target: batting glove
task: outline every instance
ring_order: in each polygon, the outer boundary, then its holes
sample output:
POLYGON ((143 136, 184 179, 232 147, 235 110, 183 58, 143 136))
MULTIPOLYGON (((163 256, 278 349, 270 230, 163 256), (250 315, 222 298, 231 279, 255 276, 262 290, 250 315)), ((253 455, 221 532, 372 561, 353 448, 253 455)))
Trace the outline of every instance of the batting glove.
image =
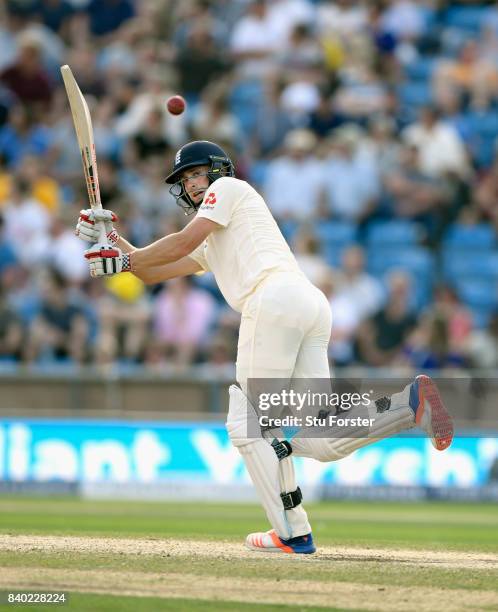
POLYGON ((84 257, 88 260, 91 277, 99 277, 108 275, 112 275, 131 270, 131 258, 130 254, 123 254, 120 248, 113 246, 95 245, 90 249, 86 250, 84 257))
POLYGON ((95 243, 99 242, 99 230, 95 223, 103 221, 105 225, 105 229, 108 241, 112 245, 116 244, 119 239, 119 235, 112 223, 118 221, 117 215, 112 211, 104 209, 95 211, 91 209, 80 210, 80 215, 75 230, 75 235, 88 242, 95 243))

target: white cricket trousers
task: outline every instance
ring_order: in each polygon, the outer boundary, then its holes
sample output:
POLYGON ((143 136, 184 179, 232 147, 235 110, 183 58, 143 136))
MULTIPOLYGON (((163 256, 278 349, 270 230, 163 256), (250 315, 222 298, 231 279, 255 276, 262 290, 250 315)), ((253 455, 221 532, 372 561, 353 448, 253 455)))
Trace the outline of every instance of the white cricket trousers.
POLYGON ((243 391, 247 394, 247 378, 323 378, 328 379, 330 375, 327 351, 331 333, 331 310, 327 299, 323 293, 305 278, 294 273, 274 273, 267 278, 248 300, 242 313, 236 368, 236 378, 243 391))
POLYGON ((323 293, 303 277, 289 273, 275 273, 266 279, 247 301, 243 311, 239 336, 236 376, 242 392, 235 387, 230 388, 230 405, 227 420, 227 429, 234 445, 238 448, 257 491, 270 523, 280 538, 287 539, 311 533, 311 529, 306 512, 302 504, 297 502, 290 508, 284 503, 282 495, 299 494, 291 455, 279 461, 268 439, 248 437, 246 399, 248 392, 248 379, 255 378, 329 378, 327 351, 331 330, 331 314, 329 304, 323 293))

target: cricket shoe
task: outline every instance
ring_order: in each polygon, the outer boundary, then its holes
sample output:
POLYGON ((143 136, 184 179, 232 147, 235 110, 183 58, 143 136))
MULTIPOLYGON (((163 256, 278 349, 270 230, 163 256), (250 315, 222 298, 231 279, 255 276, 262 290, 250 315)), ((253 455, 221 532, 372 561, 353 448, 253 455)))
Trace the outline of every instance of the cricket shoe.
POLYGON ((411 385, 409 402, 411 407, 414 411, 416 424, 424 430, 430 437, 433 445, 436 449, 442 451, 450 446, 454 435, 453 419, 447 410, 445 406, 435 382, 428 376, 419 374, 411 385))
POLYGON ((298 536, 287 540, 281 539, 273 529, 269 531, 253 533, 249 534, 246 539, 245 546, 250 549, 261 552, 283 553, 294 554, 313 554, 316 550, 311 533, 302 536, 298 536))

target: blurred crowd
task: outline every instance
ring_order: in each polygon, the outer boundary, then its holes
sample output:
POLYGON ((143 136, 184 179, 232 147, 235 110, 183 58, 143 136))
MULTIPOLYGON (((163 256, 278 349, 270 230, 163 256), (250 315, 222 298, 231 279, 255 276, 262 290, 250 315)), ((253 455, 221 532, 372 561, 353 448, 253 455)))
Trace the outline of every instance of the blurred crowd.
POLYGON ((176 149, 190 139, 211 139, 226 149, 236 163, 237 176, 252 183, 264 196, 306 274, 329 297, 334 320, 330 349, 331 363, 338 366, 401 367, 411 369, 498 368, 498 3, 386 0, 6 0, 0 10, 0 367, 76 367, 87 364, 176 371, 188 366, 233 372, 239 316, 227 307, 209 274, 171 281, 162 286, 146 286, 130 273, 100 281, 90 280, 83 254, 86 245, 72 233, 80 209, 88 207, 78 147, 59 67, 69 64, 88 102, 93 121, 103 205, 119 214, 118 230, 139 248, 189 222, 164 184, 176 149), (166 112, 165 100, 175 92, 187 99, 187 112, 175 118, 166 112))

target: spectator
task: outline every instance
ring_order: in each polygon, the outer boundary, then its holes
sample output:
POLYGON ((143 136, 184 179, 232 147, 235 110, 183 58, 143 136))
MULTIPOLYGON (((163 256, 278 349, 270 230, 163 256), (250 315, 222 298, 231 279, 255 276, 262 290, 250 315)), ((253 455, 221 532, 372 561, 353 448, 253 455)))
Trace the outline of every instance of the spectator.
POLYGON ((495 63, 481 57, 477 40, 469 40, 463 44, 456 60, 446 59, 439 62, 434 77, 434 86, 437 92, 446 87, 456 88, 460 93, 469 96, 476 94, 485 94, 489 97, 495 96, 498 92, 498 72, 495 63))
POLYGON ((435 289, 435 297, 433 309, 435 313, 445 320, 447 326, 448 346, 450 353, 456 355, 464 355, 466 351, 469 338, 473 328, 473 322, 472 315, 468 309, 462 304, 455 290, 451 286, 441 285, 435 289))
POLYGON ((347 41, 348 38, 366 31, 368 21, 368 17, 366 7, 352 0, 324 0, 318 4, 317 11, 317 20, 319 31, 323 34, 328 35, 332 34, 338 36, 347 41))
POLYGON ((208 331, 214 320, 216 309, 214 300, 208 292, 192 286, 191 282, 185 278, 178 278, 169 282, 167 287, 159 295, 155 303, 153 318, 155 340, 159 342, 163 353, 169 361, 183 367, 192 362, 196 354, 206 341, 208 331))
POLYGON ((419 149, 414 146, 406 146, 400 151, 398 164, 384 178, 384 204, 390 207, 391 212, 395 217, 409 218, 422 224, 425 228, 426 232, 432 239, 436 238, 440 229, 440 217, 444 212, 444 206, 448 203, 451 193, 445 183, 419 169, 419 149))
POLYGON ((342 253, 341 284, 337 294, 338 298, 349 304, 348 309, 352 311, 355 310, 358 321, 362 321, 366 318, 372 316, 379 311, 385 299, 383 287, 380 281, 366 272, 365 267, 365 259, 363 250, 358 246, 351 246, 342 253))
POLYGON ((431 370, 435 369, 442 370, 449 368, 465 367, 468 365, 465 353, 452 351, 449 346, 448 331, 448 321, 440 313, 432 312, 422 317, 418 326, 407 339, 404 351, 404 355, 409 365, 417 370, 431 370))
POLYGON ((488 220, 493 223, 498 233, 498 208, 497 204, 498 200, 498 155, 496 155, 493 165, 484 175, 477 185, 475 196, 475 202, 481 214, 488 220))
POLYGON ((419 121, 408 127, 403 133, 405 142, 418 148, 419 154, 419 169, 429 176, 441 178, 450 173, 465 179, 469 174, 469 166, 463 142, 454 128, 443 120, 436 109, 432 107, 425 107, 421 112, 419 121))
POLYGON ((26 155, 23 159, 18 170, 18 177, 26 182, 29 186, 33 199, 42 204, 51 215, 53 215, 58 212, 61 201, 61 195, 60 186, 57 181, 45 172, 44 163, 43 159, 34 155, 26 155))
MULTIPOLYGON (((56 218, 52 220, 49 237, 49 245, 47 251, 47 263, 69 284, 79 285, 89 278, 88 269, 84 256, 85 247, 81 240, 74 235, 74 231, 70 229, 68 221, 63 218, 56 218)), ((71 210, 72 216, 78 211, 71 210)))
POLYGON ((192 135, 196 139, 202 139, 217 142, 228 143, 231 148, 238 148, 241 142, 242 134, 242 130, 239 120, 230 111, 228 100, 229 93, 226 82, 218 81, 207 87, 204 91, 201 100, 191 124, 192 135))
POLYGON ((376 160, 369 155, 365 155, 360 147, 362 135, 354 126, 343 126, 335 131, 329 141, 329 156, 326 161, 325 168, 327 178, 326 187, 327 202, 329 214, 347 220, 359 222, 367 218, 375 209, 380 189, 376 160))
POLYGON ((4 220, 2 214, 0 214, 0 279, 4 269, 17 263, 17 258, 14 250, 12 246, 6 237, 5 233, 4 224, 5 226, 4 220))
POLYGON ((65 280, 58 273, 51 271, 44 280, 42 290, 42 300, 39 313, 29 330, 25 352, 26 362, 71 360, 75 363, 82 364, 88 356, 89 324, 83 309, 76 301, 72 300, 65 280))
POLYGON ((234 59, 238 65, 240 74, 245 78, 266 76, 275 66, 274 53, 285 45, 285 38, 282 34, 280 26, 272 19, 268 10, 268 0, 251 0, 246 13, 235 25, 232 33, 230 46, 234 59))
POLYGON ((191 104, 196 104, 205 88, 219 77, 227 74, 231 68, 231 64, 216 44, 215 39, 211 31, 201 22, 192 27, 188 37, 186 46, 180 49, 174 63, 179 71, 180 90, 191 104))
POLYGON ((310 113, 308 126, 319 138, 323 138, 329 135, 336 128, 342 125, 346 121, 344 117, 334 109, 331 97, 326 89, 321 89, 319 100, 317 107, 310 113))
POLYGON ((5 206, 3 213, 5 225, 5 236, 12 246, 17 258, 24 264, 31 266, 40 266, 46 258, 49 245, 49 234, 50 216, 44 207, 32 197, 30 187, 24 180, 17 179, 13 186, 11 197, 5 206))
POLYGON ((293 130, 285 137, 283 154, 270 161, 268 165, 264 187, 265 197, 271 211, 277 218, 305 220, 313 216, 318 206, 325 185, 326 177, 323 166, 323 162, 316 158, 315 152, 317 141, 313 133, 307 130, 293 130))
POLYGON ((357 330, 360 323, 359 313, 355 307, 351 308, 351 303, 346 295, 341 292, 342 279, 339 272, 329 269, 328 274, 324 276, 318 286, 325 294, 329 301, 331 309, 333 322, 330 343, 328 352, 333 364, 338 367, 351 365, 354 359, 354 341, 357 330))
POLYGON ((311 282, 318 287, 328 275, 330 269, 320 254, 320 245, 318 240, 311 229, 303 226, 294 237, 293 242, 293 250, 300 268, 311 282))
POLYGON ((368 121, 368 139, 366 147, 371 157, 375 158, 379 174, 380 179, 385 179, 398 164, 401 153, 401 146, 396 134, 396 127, 394 121, 386 115, 375 115, 368 121))
POLYGON ((95 352, 94 359, 96 363, 106 366, 111 365, 117 361, 130 364, 135 364, 142 360, 144 355, 151 313, 149 300, 142 282, 129 272, 108 278, 105 287, 93 300, 97 315, 98 323, 98 333, 95 345, 95 352))
POLYGON ((18 55, 15 63, 3 70, 0 74, 0 81, 4 84, 16 95, 20 102, 30 106, 40 120, 47 112, 52 98, 52 87, 49 77, 42 64, 40 45, 34 37, 25 35, 19 39, 18 55))
POLYGON ((389 3, 382 16, 381 22, 383 30, 391 34, 398 40, 416 40, 425 32, 425 22, 423 9, 419 3, 408 0, 395 0, 389 3))
POLYGON ((287 78, 297 79, 302 77, 307 78, 320 78, 320 73, 323 69, 324 59, 323 51, 319 43, 314 36, 310 26, 306 24, 300 23, 295 26, 290 35, 289 43, 281 52, 279 58, 281 69, 285 71, 287 78))
POLYGON ((0 364, 4 361, 21 361, 23 342, 23 327, 19 318, 7 301, 5 294, 0 284, 0 364))
POLYGON ((486 329, 479 329, 473 330, 469 337, 468 346, 468 351, 471 367, 492 370, 494 373, 498 367, 498 312, 495 312, 492 316, 490 321, 486 329))
POLYGON ((142 162, 152 156, 165 156, 168 149, 168 142, 163 133, 163 113, 161 109, 157 108, 152 108, 146 118, 145 123, 133 139, 138 157, 142 162))
POLYGON ((404 272, 392 272, 389 278, 389 290, 387 302, 383 309, 360 325, 356 338, 356 347, 358 358, 364 364, 377 367, 388 366, 398 358, 406 340, 409 334, 416 324, 416 318, 409 310, 410 296, 410 280, 404 272))
POLYGON ((127 21, 132 18, 135 14, 134 6, 132 0, 91 0, 87 8, 90 18, 90 27, 93 34, 98 37, 111 34, 127 21))
POLYGON ((72 4, 66 0, 42 0, 38 4, 37 10, 41 21, 48 27, 55 32, 61 34, 67 25, 69 20, 74 14, 75 10, 72 4))
POLYGON ((0 154, 4 157, 9 168, 16 168, 22 161, 26 155, 31 155, 42 156, 48 153, 51 143, 51 133, 45 126, 35 123, 31 112, 26 108, 21 105, 16 105, 9 110, 9 121, 4 126, 0 128, 0 154))

